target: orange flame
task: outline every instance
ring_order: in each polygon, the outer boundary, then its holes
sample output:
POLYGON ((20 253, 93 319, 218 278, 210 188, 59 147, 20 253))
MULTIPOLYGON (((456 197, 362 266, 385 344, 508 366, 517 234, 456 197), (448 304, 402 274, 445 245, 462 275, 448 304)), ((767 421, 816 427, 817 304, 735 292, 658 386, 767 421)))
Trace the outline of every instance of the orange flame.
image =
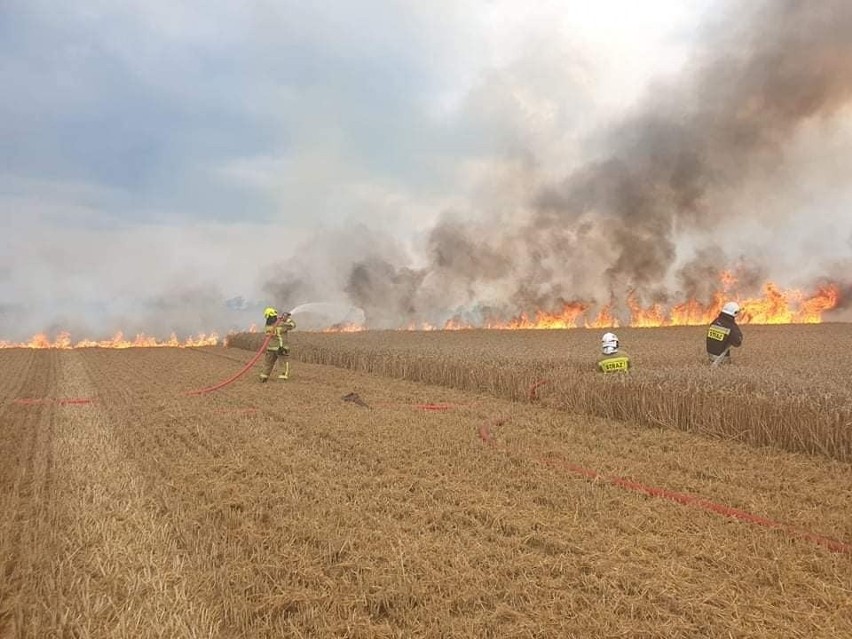
POLYGON ((141 333, 130 339, 125 337, 120 330, 111 339, 99 340, 84 339, 73 343, 69 332, 60 332, 52 341, 46 334, 42 333, 33 336, 29 341, 16 343, 0 340, 0 348, 64 349, 85 348, 110 348, 114 349, 164 347, 178 347, 182 348, 218 345, 220 340, 216 333, 204 334, 188 337, 180 341, 173 332, 167 340, 161 340, 141 333))
POLYGON ((719 277, 722 289, 721 288, 722 292, 727 292, 733 289, 739 279, 736 276, 733 272, 727 270, 723 270, 719 275, 719 277))
MULTIPOLYGON (((724 303, 729 300, 738 302, 742 308, 737 321, 742 324, 767 324, 820 323, 824 312, 836 307, 840 298, 839 288, 833 284, 822 285, 809 295, 797 289, 782 289, 772 282, 764 283, 761 296, 755 297, 745 297, 732 293, 725 293, 736 281, 732 274, 725 272, 720 277, 722 289, 716 292, 709 303, 703 304, 696 300, 689 300, 667 308, 661 304, 642 306, 634 292, 628 295, 627 304, 630 315, 629 327, 689 326, 709 324, 719 314, 724 303)), ((553 313, 537 312, 533 322, 524 314, 501 325, 492 323, 493 328, 572 328, 578 324, 578 318, 572 315, 570 321, 564 321, 569 306, 572 313, 579 308, 585 309, 580 305, 567 305, 561 310, 553 313)), ((588 328, 618 328, 618 320, 614 317, 611 304, 601 308, 596 317, 583 323, 588 328)))
POLYGON ((343 332, 347 333, 352 332, 358 332, 366 330, 365 326, 359 324, 349 323, 340 323, 326 329, 322 332, 343 332))
MULTIPOLYGON (((624 325, 632 327, 688 326, 709 324, 717 317, 726 301, 737 301, 742 308, 737 321, 742 324, 766 324, 821 323, 823 313, 836 307, 840 298, 840 288, 835 284, 824 284, 809 294, 797 289, 782 289, 773 282, 764 283, 759 296, 744 296, 736 292, 737 277, 733 272, 724 271, 719 274, 719 288, 707 303, 692 299, 669 306, 657 303, 644 307, 635 293, 628 294, 626 304, 630 318, 624 325)), ((581 302, 567 302, 552 312, 538 310, 531 314, 525 312, 507 320, 491 319, 476 325, 454 318, 447 321, 441 330, 461 330, 475 328, 506 329, 568 329, 582 326, 588 328, 618 328, 620 324, 612 304, 601 307, 595 312, 591 305, 581 302)), ((413 322, 401 330, 438 330, 434 325, 413 322)), ((353 331, 366 330, 366 326, 351 325, 344 327, 333 327, 327 331, 353 331)))

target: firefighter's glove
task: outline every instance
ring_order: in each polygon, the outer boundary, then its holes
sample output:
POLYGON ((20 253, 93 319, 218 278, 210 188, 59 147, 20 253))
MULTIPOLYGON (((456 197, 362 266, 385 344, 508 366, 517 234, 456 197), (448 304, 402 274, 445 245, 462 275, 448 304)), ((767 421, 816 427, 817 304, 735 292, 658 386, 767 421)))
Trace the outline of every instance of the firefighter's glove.
POLYGON ((277 350, 278 355, 284 355, 285 353, 285 349, 283 346, 279 346, 277 350))

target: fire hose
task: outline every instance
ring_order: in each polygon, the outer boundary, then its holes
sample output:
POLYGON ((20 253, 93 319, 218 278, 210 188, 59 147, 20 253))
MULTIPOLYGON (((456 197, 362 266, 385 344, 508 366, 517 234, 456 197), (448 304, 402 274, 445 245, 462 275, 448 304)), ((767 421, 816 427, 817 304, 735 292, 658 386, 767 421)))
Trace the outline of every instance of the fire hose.
MULTIPOLYGON (((628 478, 614 475, 606 475, 595 470, 580 466, 550 454, 534 456, 521 456, 528 461, 533 461, 548 467, 560 469, 589 480, 606 483, 626 490, 690 507, 757 526, 781 531, 792 537, 806 540, 836 553, 852 554, 852 544, 817 533, 789 524, 687 493, 676 492, 665 488, 644 484, 628 478)), ((492 430, 505 424, 508 419, 502 418, 481 424, 477 431, 479 437, 485 445, 508 454, 513 454, 509 447, 497 441, 492 430)))
POLYGON ((258 352, 252 358, 242 369, 230 377, 213 385, 207 387, 185 391, 182 395, 191 396, 197 396, 215 391, 229 385, 241 377, 252 368, 264 353, 271 336, 267 336, 258 352))
MULTIPOLYGON (((241 377, 251 369, 265 352, 272 335, 267 335, 262 344, 250 361, 245 364, 243 368, 231 376, 215 384, 205 387, 182 392, 181 395, 186 396, 196 396, 205 394, 216 391, 229 385, 241 377)), ((20 405, 32 405, 48 403, 55 403, 59 405, 83 405, 95 403, 96 400, 91 398, 66 398, 54 400, 42 398, 19 398, 12 400, 12 403, 20 405)), ((278 326, 284 320, 284 316, 278 320, 274 326, 278 326)))
MULTIPOLYGON (((241 377, 250 370, 265 352, 273 334, 267 334, 262 344, 255 355, 252 358, 243 368, 229 378, 208 387, 186 391, 182 394, 188 396, 197 396, 216 391, 229 385, 241 377)), ((288 313, 280 318, 273 326, 278 327, 290 314, 288 313)))

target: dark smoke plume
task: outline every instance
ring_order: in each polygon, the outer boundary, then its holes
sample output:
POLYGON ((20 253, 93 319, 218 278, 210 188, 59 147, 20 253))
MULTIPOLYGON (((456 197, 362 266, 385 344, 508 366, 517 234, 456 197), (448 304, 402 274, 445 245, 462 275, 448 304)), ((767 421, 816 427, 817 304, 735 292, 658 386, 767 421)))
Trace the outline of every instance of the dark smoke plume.
MULTIPOLYGON (((785 149, 804 122, 832 116, 852 99, 852 1, 769 0, 760 4, 736 3, 735 13, 708 33, 683 77, 673 86, 657 87, 636 113, 604 136, 599 157, 554 183, 541 186, 514 219, 490 219, 486 212, 476 221, 443 220, 432 230, 428 242, 428 263, 415 271, 403 263, 368 255, 358 260, 347 279, 346 290, 352 303, 369 309, 368 318, 430 319, 439 308, 444 316, 483 301, 502 300, 507 313, 552 306, 569 299, 601 304, 624 299, 632 291, 644 301, 665 301, 677 286, 682 294, 705 299, 716 285, 718 273, 736 259, 707 241, 692 261, 672 272, 678 258, 679 237, 686 233, 709 240, 720 229, 741 224, 741 212, 727 204, 741 191, 771 179, 785 163, 785 149)), ((764 274, 761 266, 739 261, 741 282, 764 274)), ((776 212, 757 213, 771 220, 776 212)))
POLYGON ((735 214, 712 206, 715 191, 732 190, 783 162, 784 144, 808 118, 830 116, 849 101, 852 91, 852 4, 841 0, 811 4, 792 0, 766 2, 745 26, 721 29, 709 42, 692 78, 648 103, 646 109, 613 133, 611 143, 615 149, 612 157, 569 176, 562 184, 541 193, 538 211, 529 225, 539 231, 545 226, 558 234, 586 213, 594 212, 603 225, 610 224, 614 230, 606 234, 606 243, 614 258, 605 275, 612 286, 623 285, 644 289, 662 280, 674 262, 676 232, 686 229, 712 230, 735 214))
POLYGON ((425 272, 404 268, 398 269, 386 261, 375 258, 370 258, 356 264, 350 274, 345 290, 355 306, 362 308, 371 321, 371 325, 377 328, 395 327, 400 318, 412 318, 416 315, 415 294, 425 276, 425 272))

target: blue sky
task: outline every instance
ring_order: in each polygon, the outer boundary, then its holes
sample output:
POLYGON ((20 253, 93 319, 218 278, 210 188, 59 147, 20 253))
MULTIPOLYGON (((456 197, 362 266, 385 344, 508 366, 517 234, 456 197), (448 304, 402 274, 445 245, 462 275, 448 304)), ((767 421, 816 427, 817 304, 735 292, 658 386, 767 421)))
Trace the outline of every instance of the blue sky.
POLYGON ((386 0, 342 2, 154 0, 79 0, 67 3, 44 0, 0 1, 0 149, 0 338, 18 338, 38 330, 66 328, 94 336, 114 330, 187 331, 226 329, 247 319, 228 310, 223 301, 238 295, 265 304, 269 281, 283 262, 299 260, 313 273, 322 299, 343 299, 338 272, 321 273, 329 263, 341 269, 376 240, 398 259, 417 263, 419 247, 435 221, 447 213, 519 205, 525 196, 511 185, 520 158, 532 158, 540 174, 557 176, 595 153, 595 135, 634 107, 655 81, 679 74, 700 32, 713 17, 710 0, 660 0, 656 2, 545 0, 439 0, 427 3, 386 0))

